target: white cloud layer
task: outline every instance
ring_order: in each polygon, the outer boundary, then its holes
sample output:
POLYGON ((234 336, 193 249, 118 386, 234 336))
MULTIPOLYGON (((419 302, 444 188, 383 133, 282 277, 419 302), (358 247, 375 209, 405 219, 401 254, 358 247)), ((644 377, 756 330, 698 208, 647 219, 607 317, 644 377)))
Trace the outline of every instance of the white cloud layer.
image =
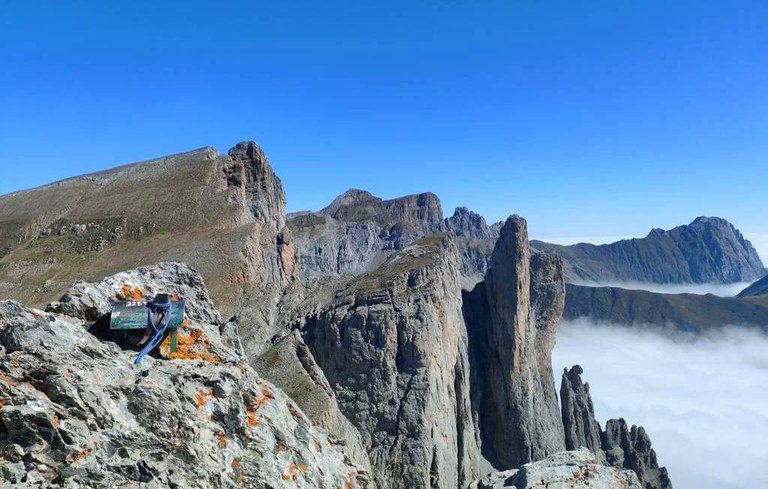
POLYGON ((613 326, 580 320, 560 324, 553 359, 557 389, 563 369, 579 363, 584 369, 583 379, 589 383, 597 417, 603 428, 607 419, 622 417, 630 424, 643 425, 649 434, 661 464, 667 466, 675 489, 740 489, 768 487, 768 337, 757 332, 733 327, 711 332, 703 337, 673 336, 652 329, 613 326))
POLYGON ((644 290, 658 293, 671 294, 680 294, 685 293, 701 295, 711 294, 723 297, 733 297, 753 283, 751 282, 738 282, 726 284, 709 283, 703 284, 661 284, 655 283, 633 282, 573 282, 582 285, 596 287, 618 287, 626 289, 639 290, 644 290))

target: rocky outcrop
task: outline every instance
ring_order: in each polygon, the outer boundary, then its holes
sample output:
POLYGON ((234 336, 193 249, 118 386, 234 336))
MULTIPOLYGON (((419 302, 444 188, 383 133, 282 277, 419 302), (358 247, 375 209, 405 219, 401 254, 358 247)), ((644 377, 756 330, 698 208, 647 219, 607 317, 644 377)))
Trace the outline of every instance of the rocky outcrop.
POLYGON ((539 461, 523 465, 520 469, 490 474, 481 481, 472 485, 470 489, 501 489, 505 488, 524 489, 559 488, 602 489, 643 489, 635 473, 630 470, 621 470, 603 465, 591 452, 583 448, 578 450, 559 452, 539 461))
POLYGON ((110 487, 145 484, 154 487, 278 487, 288 482, 297 487, 367 487, 365 472, 352 464, 342 450, 327 434, 315 428, 299 407, 280 390, 264 380, 235 353, 223 347, 216 336, 218 312, 212 310, 200 277, 179 264, 163 264, 109 278, 95 285, 78 284, 67 299, 49 309, 61 308, 67 316, 29 309, 14 301, 0 301, 0 451, 5 459, 0 469, 4 481, 19 486, 68 487, 110 487), (122 351, 113 343, 100 341, 85 328, 104 297, 146 290, 162 284, 163 290, 173 286, 173 275, 189 279, 177 285, 189 296, 189 329, 204 332, 193 337, 196 342, 205 343, 209 356, 183 356, 173 360, 146 358, 142 367, 133 365, 133 353, 122 351), (137 282, 124 288, 124 279, 137 282))
POLYGON ((768 331, 768 302, 762 297, 748 297, 740 298, 690 294, 665 294, 614 287, 595 287, 567 284, 566 302, 563 318, 570 320, 584 318, 605 323, 621 325, 652 325, 663 328, 694 332, 701 332, 713 328, 719 328, 730 325, 743 325, 768 331))
POLYGON ((383 263, 387 257, 420 238, 445 230, 440 202, 434 194, 428 193, 387 200, 383 200, 361 190, 350 190, 337 198, 326 208, 318 212, 307 212, 290 215, 288 223, 294 235, 300 258, 301 274, 306 281, 326 277, 338 277, 348 274, 358 275, 374 268, 383 263))
POLYGON ((603 245, 594 245, 585 243, 563 246, 536 241, 531 244, 536 250, 555 250, 565 261, 567 278, 573 282, 639 282, 662 283, 725 283, 751 281, 758 279, 765 275, 765 269, 755 249, 732 224, 723 219, 714 217, 699 217, 690 224, 677 227, 668 231, 653 229, 646 238, 625 240, 603 245))
POLYGON ((285 337, 256 360, 254 367, 265 379, 271 382, 293 399, 314 425, 324 429, 343 445, 345 452, 355 464, 370 472, 371 466, 368 455, 359 432, 341 412, 335 395, 324 375, 298 331, 294 330, 291 334, 285 337))
POLYGON ((173 262, 163 262, 158 264, 118 273, 105 278, 100 283, 90 283, 82 281, 75 282, 60 299, 48 305, 45 311, 93 322, 110 313, 111 309, 110 301, 115 299, 119 295, 138 294, 145 298, 150 298, 161 292, 176 295, 184 300, 186 316, 201 324, 217 326, 222 323, 221 315, 214 305, 202 277, 197 271, 185 264, 173 262))
POLYGON ((619 469, 629 469, 636 474, 645 489, 668 489, 672 487, 666 468, 659 466, 649 438, 643 427, 633 426, 629 430, 624 419, 612 419, 607 422, 605 431, 601 431, 599 425, 594 418, 594 411, 588 384, 582 383, 581 376, 583 369, 577 365, 564 371, 561 385, 562 413, 566 434, 566 445, 569 451, 582 447, 586 447, 596 454, 596 458, 603 463, 619 469))
POLYGON ((626 423, 623 419, 612 419, 607 422, 602 438, 603 449, 607 462, 615 467, 622 467, 630 469, 636 473, 646 489, 665 488, 672 487, 666 468, 659 467, 655 452, 651 447, 651 442, 643 427, 638 427, 634 425, 628 431, 626 423))
POLYGON ((458 207, 453 215, 445 220, 448 230, 452 232, 461 256, 462 280, 462 288, 470 290, 480 281, 484 278, 488 268, 488 263, 501 229, 500 223, 489 227, 484 218, 478 214, 473 212, 465 207, 458 207))
POLYGON ((508 219, 502 229, 491 259, 491 265, 485 279, 470 293, 465 294, 464 313, 471 340, 473 387, 473 407, 480 430, 483 454, 496 468, 505 469, 517 467, 528 462, 542 459, 565 448, 563 428, 552 378, 551 351, 554 344, 555 326, 563 309, 564 287, 561 261, 555 255, 536 255, 532 258, 528 241, 526 221, 514 215, 508 219))
POLYGON ((424 487, 445 488, 464 487, 477 476, 478 453, 471 415, 466 334, 461 312, 458 255, 452 240, 442 234, 416 242, 393 255, 382 266, 355 279, 336 294, 336 300, 328 307, 307 319, 303 329, 307 343, 336 395, 340 409, 359 430, 382 486, 397 488, 424 487))
POLYGON ((596 420, 588 383, 583 383, 580 376, 583 372, 582 368, 577 365, 565 370, 562 377, 560 392, 561 410, 565 434, 565 444, 567 450, 574 450, 580 447, 585 447, 597 457, 604 464, 605 458, 602 450, 601 429, 596 420))
POLYGON ((750 297, 763 296, 768 295, 768 275, 767 275, 759 280, 758 280, 748 287, 741 291, 738 295, 738 297, 743 298, 750 297))

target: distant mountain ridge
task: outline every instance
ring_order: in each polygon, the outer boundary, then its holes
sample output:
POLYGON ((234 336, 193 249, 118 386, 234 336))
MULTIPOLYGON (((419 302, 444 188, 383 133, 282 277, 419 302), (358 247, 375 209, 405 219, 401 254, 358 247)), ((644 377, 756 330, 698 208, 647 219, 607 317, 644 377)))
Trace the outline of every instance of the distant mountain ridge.
POLYGON ((748 287, 741 291, 737 296, 741 298, 759 296, 768 295, 768 274, 748 287))
POLYGON ((690 224, 676 227, 670 230, 653 229, 645 238, 637 238, 601 245, 582 243, 564 246, 532 240, 532 246, 539 251, 555 251, 564 259, 566 271, 566 279, 573 283, 627 282, 668 283, 725 283, 754 281, 764 276, 767 271, 752 244, 730 223, 724 219, 716 217, 698 217, 690 224))
POLYGON ((726 326, 749 326, 768 332, 768 297, 722 297, 709 294, 665 294, 641 290, 634 290, 615 287, 593 287, 571 284, 566 284, 566 303, 562 317, 567 320, 575 320, 581 318, 617 325, 650 325, 684 331, 695 332, 726 326))

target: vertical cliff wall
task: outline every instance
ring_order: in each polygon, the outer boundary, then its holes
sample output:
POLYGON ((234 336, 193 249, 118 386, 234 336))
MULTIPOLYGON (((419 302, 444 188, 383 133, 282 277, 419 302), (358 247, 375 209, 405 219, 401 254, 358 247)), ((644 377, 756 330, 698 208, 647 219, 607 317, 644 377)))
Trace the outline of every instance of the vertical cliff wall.
POLYGON ((551 369, 551 351, 554 345, 554 330, 564 305, 564 286, 561 261, 553 255, 532 256, 528 241, 526 221, 514 215, 505 222, 492 256, 490 268, 484 280, 471 292, 465 294, 464 314, 471 338, 473 407, 481 438, 483 455, 497 468, 511 468, 540 459, 565 448, 564 436, 551 369))

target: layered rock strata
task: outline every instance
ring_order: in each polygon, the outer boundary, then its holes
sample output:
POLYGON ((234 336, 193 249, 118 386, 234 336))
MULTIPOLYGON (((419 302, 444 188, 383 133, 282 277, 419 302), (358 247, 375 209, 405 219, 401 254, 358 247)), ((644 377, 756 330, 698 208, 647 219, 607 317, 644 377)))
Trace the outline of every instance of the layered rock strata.
POLYGON ((305 321, 304 334, 313 355, 335 393, 341 410, 359 430, 383 486, 397 488, 424 487, 444 488, 463 487, 476 478, 479 454, 471 415, 466 332, 461 313, 458 254, 450 237, 439 235, 415 242, 392 256, 380 267, 355 279, 338 293, 333 304, 305 321))

